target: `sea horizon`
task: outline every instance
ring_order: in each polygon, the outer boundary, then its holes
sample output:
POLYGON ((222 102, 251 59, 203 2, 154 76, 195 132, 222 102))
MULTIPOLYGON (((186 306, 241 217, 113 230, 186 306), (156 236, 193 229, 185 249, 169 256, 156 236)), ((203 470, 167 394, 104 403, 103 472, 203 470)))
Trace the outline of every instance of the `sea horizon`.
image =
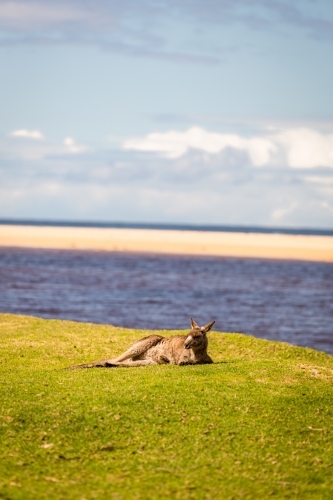
POLYGON ((11 225, 34 226, 39 227, 43 226, 48 227, 67 227, 90 228, 148 229, 157 230, 203 231, 204 232, 219 232, 242 233, 277 234, 303 235, 326 236, 333 236, 333 228, 322 229, 307 227, 284 227, 248 225, 214 224, 169 223, 143 222, 127 222, 111 221, 107 222, 99 221, 56 220, 44 219, 40 219, 0 218, 0 225, 11 225))

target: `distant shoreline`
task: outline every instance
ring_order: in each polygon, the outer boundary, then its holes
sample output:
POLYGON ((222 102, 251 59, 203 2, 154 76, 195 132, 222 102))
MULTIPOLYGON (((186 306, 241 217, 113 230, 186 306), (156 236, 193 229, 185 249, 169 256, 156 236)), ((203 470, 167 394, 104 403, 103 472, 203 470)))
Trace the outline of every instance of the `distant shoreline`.
POLYGON ((279 234, 303 235, 324 236, 333 236, 333 229, 297 228, 276 227, 254 226, 232 225, 187 224, 161 223, 118 222, 82 221, 75 221, 24 219, 14 219, 0 218, 0 225, 48 227, 63 227, 94 228, 145 229, 160 230, 191 231, 237 233, 279 234))
POLYGON ((191 255, 248 258, 263 258, 333 262, 333 235, 323 235, 235 232, 202 231, 198 230, 128 228, 57 226, 1 224, 0 229, 0 247, 13 247, 55 249, 96 250, 103 251, 191 255))

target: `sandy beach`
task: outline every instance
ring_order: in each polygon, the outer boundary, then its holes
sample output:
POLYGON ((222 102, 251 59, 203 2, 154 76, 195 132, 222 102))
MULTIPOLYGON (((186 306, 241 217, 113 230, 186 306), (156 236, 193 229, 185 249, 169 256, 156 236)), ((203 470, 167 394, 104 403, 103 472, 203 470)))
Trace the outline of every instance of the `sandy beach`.
POLYGON ((75 249, 176 254, 263 258, 292 259, 333 262, 333 236, 321 236, 299 235, 244 233, 212 232, 145 229, 56 227, 40 226, 0 225, 0 246, 15 247, 59 249, 75 249))

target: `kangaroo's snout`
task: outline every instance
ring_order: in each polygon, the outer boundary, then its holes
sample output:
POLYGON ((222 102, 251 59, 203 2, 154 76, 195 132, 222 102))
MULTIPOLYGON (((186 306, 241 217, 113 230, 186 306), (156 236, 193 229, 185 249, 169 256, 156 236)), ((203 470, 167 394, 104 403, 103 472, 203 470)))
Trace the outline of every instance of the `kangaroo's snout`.
POLYGON ((193 339, 192 335, 189 335, 186 340, 184 344, 185 349, 191 349, 191 347, 193 343, 193 339))
POLYGON ((184 343, 184 348, 190 350, 188 349, 198 348, 202 346, 204 341, 204 337, 202 333, 200 331, 199 333, 195 333, 188 336, 184 343))

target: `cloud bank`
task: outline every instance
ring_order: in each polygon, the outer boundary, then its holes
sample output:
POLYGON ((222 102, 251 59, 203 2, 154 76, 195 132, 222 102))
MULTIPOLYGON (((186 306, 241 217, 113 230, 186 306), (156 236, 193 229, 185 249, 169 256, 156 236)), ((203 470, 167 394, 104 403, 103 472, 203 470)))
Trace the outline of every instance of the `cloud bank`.
POLYGON ((159 153, 168 158, 179 158, 192 149, 211 154, 220 153, 228 148, 241 151, 247 154, 252 164, 257 167, 261 167, 269 165, 282 164, 292 168, 305 168, 328 167, 333 168, 333 134, 324 134, 312 129, 302 128, 282 130, 276 133, 246 138, 236 134, 225 134, 207 131, 199 127, 193 127, 184 132, 172 131, 161 133, 157 132, 151 133, 142 138, 134 138, 124 141, 123 148, 129 150, 159 153))
POLYGON ((144 137, 124 140, 122 147, 101 141, 99 145, 85 145, 69 136, 58 142, 52 142, 39 131, 44 140, 28 137, 23 134, 10 134, 0 138, 0 213, 2 217, 121 221, 182 222, 206 224, 240 224, 280 226, 333 227, 333 135, 309 128, 268 129, 251 137, 235 134, 212 132, 199 127, 192 127, 184 131, 155 132, 144 137))

